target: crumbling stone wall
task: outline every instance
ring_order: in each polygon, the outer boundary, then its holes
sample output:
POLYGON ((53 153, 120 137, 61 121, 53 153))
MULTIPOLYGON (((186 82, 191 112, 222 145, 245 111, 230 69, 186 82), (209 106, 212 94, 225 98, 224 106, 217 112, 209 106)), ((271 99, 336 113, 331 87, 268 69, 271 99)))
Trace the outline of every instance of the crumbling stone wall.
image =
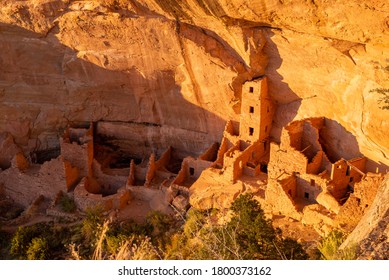
POLYGON ((176 194, 172 195, 168 188, 156 189, 152 188, 148 188, 128 187, 131 194, 131 198, 141 201, 144 201, 150 208, 152 210, 160 211, 164 213, 170 213, 173 211, 170 207, 170 202, 172 202, 176 194))
POLYGON ((90 178, 84 177, 76 187, 74 191, 74 199, 76 204, 78 208, 84 211, 90 208, 102 207, 106 211, 113 209, 121 209, 125 207, 131 199, 131 195, 129 191, 124 187, 118 190, 116 194, 107 196, 104 196, 100 194, 94 194, 87 191, 92 187, 88 186, 91 183, 90 178))
POLYGON ((222 167, 224 163, 224 157, 227 151, 232 147, 232 143, 230 141, 227 137, 223 137, 217 154, 217 158, 214 165, 222 167))
POLYGON ((306 174, 302 174, 297 176, 297 197, 306 201, 310 203, 317 203, 316 199, 320 192, 321 192, 322 188, 320 185, 320 178, 317 176, 307 176, 306 174))
POLYGON ((25 157, 23 153, 19 152, 13 158, 11 162, 12 169, 13 168, 15 168, 20 170, 21 171, 26 171, 29 167, 30 164, 29 163, 25 157))
POLYGON ((219 148, 219 144, 217 143, 215 143, 207 149, 202 155, 200 155, 199 159, 202 160, 213 162, 217 159, 218 150, 219 148))
POLYGON ((280 145, 281 149, 287 149, 290 147, 298 151, 301 151, 303 147, 302 146, 302 142, 301 140, 303 136, 304 125, 304 121, 300 121, 295 121, 288 124, 282 131, 280 139, 281 139, 281 143, 280 145))
POLYGON ((134 160, 131 160, 130 167, 129 175, 127 181, 127 186, 131 186, 135 184, 135 168, 136 168, 134 160))
POLYGON ((63 159, 64 158, 60 157, 46 162, 42 165, 30 165, 29 169, 28 169, 23 172, 16 168, 10 168, 1 172, 0 180, 0 184, 4 184, 7 193, 15 202, 27 207, 40 195, 50 199, 54 199, 56 194, 60 191, 67 191, 66 176, 63 159))
POLYGON ((318 151, 314 158, 308 163, 307 168, 307 173, 312 174, 320 174, 324 172, 330 174, 332 168, 332 164, 331 163, 324 152, 322 151, 318 151))
POLYGON ((93 172, 95 180, 100 187, 98 188, 100 189, 97 193, 95 189, 92 193, 96 193, 108 195, 108 194, 112 194, 116 193, 118 189, 126 185, 129 176, 111 175, 103 172, 101 168, 101 166, 97 160, 93 160, 93 172))
POLYGON ((362 178, 366 169, 366 163, 367 159, 364 157, 358 157, 360 158, 355 158, 347 161, 350 167, 350 179, 351 183, 355 182, 359 182, 362 178), (358 170, 354 169, 357 168, 358 170))
POLYGON ((267 203, 271 206, 274 212, 286 215, 293 218, 300 221, 303 215, 299 212, 294 200, 288 191, 291 190, 293 196, 293 190, 295 187, 295 178, 292 177, 294 176, 290 176, 285 179, 280 181, 274 180, 270 180, 266 189, 265 194, 265 199, 267 203), (285 190, 283 187, 285 184, 285 190))
POLYGON ((351 160, 349 165, 347 160, 342 159, 333 164, 331 174, 332 185, 331 192, 334 197, 339 200, 343 198, 347 191, 349 185, 354 185, 354 183, 360 181, 363 175, 360 173, 365 171, 365 167, 366 159, 364 158, 359 158, 351 160), (353 166, 359 169, 357 172, 353 166))
POLYGON ((316 155, 313 157, 312 161, 308 163, 307 169, 307 173, 314 174, 318 174, 321 170, 323 159, 324 152, 322 151, 318 151, 316 155))
POLYGON ((180 170, 178 174, 172 184, 181 185, 186 181, 189 176, 188 169, 189 171, 188 163, 184 160, 182 163, 181 169, 180 170))
POLYGON ((278 181, 285 193, 294 201, 294 200, 297 196, 297 180, 296 176, 292 175, 278 181))
POLYGON ((172 147, 169 147, 161 156, 155 163, 155 168, 158 170, 163 168, 167 166, 172 156, 172 147))
POLYGON ((147 165, 147 169, 145 177, 145 184, 143 184, 147 187, 150 187, 151 185, 151 183, 155 175, 156 170, 155 157, 154 153, 152 153, 149 158, 149 160, 147 165))
POLYGON ((78 168, 72 166, 71 163, 65 160, 64 161, 64 165, 66 182, 66 186, 68 191, 69 191, 78 183, 79 177, 79 172, 78 168))
POLYGON ((94 157, 93 144, 93 126, 91 125, 89 129, 82 129, 68 128, 65 132, 63 136, 60 140, 61 154, 66 161, 70 162, 73 166, 78 168, 80 177, 87 176, 92 176, 93 171, 92 166, 94 157))
POLYGON ((195 179, 199 178, 203 170, 207 169, 208 168, 212 165, 212 162, 210 161, 200 159, 196 159, 191 157, 188 157, 183 160, 187 162, 187 166, 186 164, 187 171, 186 174, 189 174, 189 177, 195 179))
MULTIPOLYGON (((303 132, 301 141, 301 145, 302 151, 309 161, 311 161, 316 154, 320 151, 322 150, 322 148, 319 142, 319 131, 317 127, 314 127, 311 121, 305 121, 304 124, 303 128, 303 132)), ((320 118, 318 120, 324 121, 324 119, 320 118)))
POLYGON ((284 173, 289 174, 298 173, 302 174, 306 173, 307 169, 308 159, 304 155, 293 148, 283 144, 283 148, 275 143, 270 143, 270 158, 268 168, 268 174, 270 178, 277 178, 284 173))
POLYGON ((347 230, 352 230, 358 223, 364 214, 369 208, 372 204, 376 196, 378 188, 382 183, 385 178, 383 174, 378 174, 368 173, 362 180, 354 185, 354 192, 350 196, 346 202, 342 206, 336 219, 339 224, 345 226, 347 230))

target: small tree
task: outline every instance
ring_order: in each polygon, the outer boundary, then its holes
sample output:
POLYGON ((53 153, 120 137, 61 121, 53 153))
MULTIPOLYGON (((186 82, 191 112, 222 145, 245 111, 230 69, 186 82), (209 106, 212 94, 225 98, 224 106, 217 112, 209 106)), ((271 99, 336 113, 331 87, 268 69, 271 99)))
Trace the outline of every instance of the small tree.
POLYGON ((231 207, 232 215, 231 220, 225 224, 220 225, 216 222, 217 218, 209 215, 209 213, 193 210, 188 213, 187 220, 183 227, 183 232, 173 236, 171 245, 168 249, 167 258, 194 259, 293 259, 307 259, 308 256, 299 243, 294 240, 282 238, 280 230, 274 229, 270 220, 266 219, 263 211, 257 201, 253 199, 253 195, 241 195, 233 202, 231 207))
POLYGON ((381 96, 378 100, 378 104, 380 104, 379 108, 380 107, 383 110, 389 110, 389 89, 382 88, 378 88, 376 89, 370 90, 370 92, 376 92, 380 94, 381 96))

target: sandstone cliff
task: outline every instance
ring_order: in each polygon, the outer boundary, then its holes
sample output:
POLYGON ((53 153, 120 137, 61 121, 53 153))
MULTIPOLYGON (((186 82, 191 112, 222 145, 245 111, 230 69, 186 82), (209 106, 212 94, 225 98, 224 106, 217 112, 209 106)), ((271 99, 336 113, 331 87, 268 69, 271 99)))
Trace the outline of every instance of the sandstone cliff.
MULTIPOLYGON (((123 141, 129 135, 136 135, 150 151, 158 146, 158 153, 172 144, 181 155, 198 155, 213 143, 220 141, 227 120, 239 120, 241 83, 266 74, 268 79, 270 95, 277 105, 271 133, 272 141, 279 142, 282 127, 294 120, 319 116, 331 120, 326 143, 341 157, 349 159, 363 155, 368 158, 367 171, 387 172, 389 164, 389 147, 388 143, 389 111, 380 108, 380 95, 375 89, 389 88, 389 2, 382 0, 354 1, 336 0, 268 0, 260 1, 238 0, 98 0, 94 1, 40 0, 21 1, 5 0, 0 3, 0 133, 0 168, 9 167, 12 156, 23 150, 26 155, 32 152, 59 148, 59 136, 67 125, 101 121, 100 132, 106 136, 117 139, 124 148, 134 147, 134 143, 123 141)), ((381 199, 381 207, 387 209, 388 202, 381 199)), ((385 193, 379 192, 378 201, 385 193)))
MULTIPOLYGON (((57 145, 58 134, 68 122, 101 120, 159 124, 165 129, 160 135, 185 135, 186 131, 194 132, 194 140, 208 142, 195 148, 188 139, 181 148, 191 147, 194 155, 211 142, 219 141, 226 119, 237 119, 239 87, 242 82, 265 73, 269 78, 271 96, 279 103, 272 134, 277 141, 280 128, 292 120, 305 117, 322 116, 335 120, 356 138, 355 145, 348 145, 348 141, 336 143, 342 156, 349 157, 361 153, 370 158, 370 169, 380 168, 383 172, 389 164, 387 138, 389 112, 379 109, 379 94, 371 90, 388 87, 389 4, 385 1, 288 1, 251 1, 243 0, 229 1, 187 0, 183 1, 131 0, 70 1, 66 0, 34 0, 30 1, 2 1, 0 17, 1 55, 0 99, 1 103, 0 130, 10 133, 25 151, 44 149, 57 145)), ((341 138, 350 138, 345 131, 341 138)))
POLYGON ((354 230, 348 237, 342 246, 346 247, 358 244, 357 249, 359 255, 359 259, 389 259, 389 243, 388 239, 389 231, 389 211, 387 206, 389 205, 389 176, 387 175, 385 180, 378 190, 377 195, 372 205, 354 230))

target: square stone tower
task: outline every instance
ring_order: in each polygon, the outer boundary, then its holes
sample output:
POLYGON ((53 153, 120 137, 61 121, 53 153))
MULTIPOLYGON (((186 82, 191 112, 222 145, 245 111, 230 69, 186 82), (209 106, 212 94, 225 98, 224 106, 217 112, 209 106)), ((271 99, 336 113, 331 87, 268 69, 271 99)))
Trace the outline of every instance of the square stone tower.
POLYGON ((265 77, 249 81, 243 84, 242 89, 240 123, 240 139, 249 143, 253 143, 258 140, 262 141, 268 138, 271 128, 272 120, 275 108, 273 103, 268 93, 267 78, 265 77))

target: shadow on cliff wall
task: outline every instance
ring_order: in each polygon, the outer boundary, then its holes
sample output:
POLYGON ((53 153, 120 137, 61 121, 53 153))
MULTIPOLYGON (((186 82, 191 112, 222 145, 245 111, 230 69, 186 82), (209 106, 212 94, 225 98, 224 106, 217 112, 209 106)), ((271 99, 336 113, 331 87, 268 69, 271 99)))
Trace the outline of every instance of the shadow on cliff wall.
MULTIPOLYGON (((267 36, 267 41, 264 50, 270 60, 266 71, 266 75, 269 79, 269 93, 275 101, 277 105, 277 109, 273 121, 273 127, 271 135, 274 141, 279 142, 281 134, 282 128, 294 120, 301 105, 302 100, 290 87, 278 70, 283 63, 283 59, 280 54, 277 46, 271 38, 276 36, 275 31, 268 29, 265 33, 267 36)), ((339 123, 335 120, 326 118, 326 128, 321 131, 320 135, 323 148, 333 163, 341 158, 350 159, 362 156, 357 139, 352 133, 348 131, 339 123)), ((368 159, 366 166, 366 170, 372 172, 387 172, 389 169, 385 164, 368 159)), ((298 75, 298 65, 296 65, 296 75, 298 75)), ((319 116, 310 116, 313 117, 321 117, 319 116)))
POLYGON ((331 119, 325 118, 325 126, 320 131, 320 136, 319 140, 322 147, 324 151, 328 157, 330 161, 334 163, 342 158, 348 160, 362 156, 359 147, 356 137, 345 129, 341 124, 336 121, 331 119))
MULTIPOLYGON (((173 70, 158 70, 153 77, 144 77, 135 65, 127 71, 112 71, 83 59, 78 58, 75 51, 61 44, 55 36, 55 29, 46 37, 16 26, 0 23, 0 44, 2 51, 0 55, 0 77, 1 83, 0 108, 14 109, 14 119, 30 120, 28 136, 38 139, 35 150, 49 149, 59 145, 58 137, 67 125, 80 123, 101 121, 143 124, 147 126, 161 127, 160 138, 148 139, 147 145, 152 145, 153 140, 164 141, 166 146, 177 144, 182 151, 189 155, 198 155, 215 142, 220 141, 225 123, 225 121, 213 113, 187 101, 183 96, 181 87, 175 82, 175 74, 173 70), (187 130, 187 140, 175 134, 175 129, 180 129, 183 136, 187 130), (51 139, 44 139, 45 135, 49 135, 51 139)), ((5 124, 9 117, 6 113, 0 115, 0 131, 7 131, 14 135, 17 143, 28 150, 26 146, 9 126, 5 124)))
POLYGON ((267 29, 266 33, 267 42, 264 48, 264 51, 267 55, 269 59, 269 63, 265 73, 268 77, 269 85, 269 92, 274 101, 276 102, 277 108, 273 122, 273 128, 271 134, 274 141, 279 142, 282 128, 286 126, 290 122, 294 120, 301 105, 301 99, 289 86, 287 82, 285 82, 283 76, 278 71, 282 64, 283 60, 278 50, 277 45, 273 42, 272 38, 275 34, 272 29, 267 29))

